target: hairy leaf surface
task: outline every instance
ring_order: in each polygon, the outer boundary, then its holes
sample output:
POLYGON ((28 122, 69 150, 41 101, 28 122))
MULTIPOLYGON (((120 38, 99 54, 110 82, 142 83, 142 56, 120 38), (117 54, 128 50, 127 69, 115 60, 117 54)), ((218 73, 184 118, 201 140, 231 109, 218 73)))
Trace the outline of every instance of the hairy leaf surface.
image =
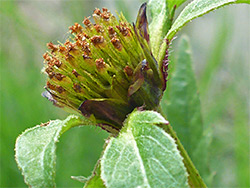
POLYGON ((171 15, 168 6, 167 0, 150 0, 148 3, 148 7, 151 17, 151 21, 149 27, 150 43, 153 55, 157 58, 158 54, 159 48, 163 42, 164 37, 167 33, 170 28, 172 21, 170 17, 171 17, 171 15))
POLYGON ((101 176, 104 182, 107 187, 188 187, 186 170, 181 157, 174 140, 161 128, 155 125, 160 124, 164 124, 168 123, 161 115, 153 111, 135 111, 128 117, 122 130, 117 138, 111 138, 101 161, 101 176))
POLYGON ((168 2, 168 6, 170 10, 175 6, 177 7, 175 8, 177 8, 186 1, 188 0, 167 0, 168 2))
POLYGON ((84 187, 85 188, 105 188, 105 186, 101 178, 101 173, 100 164, 98 160, 98 163, 95 169, 94 170, 92 175, 86 183, 84 187))
POLYGON ((246 3, 250 4, 250 1, 248 0, 194 0, 183 9, 183 10, 177 18, 171 28, 168 32, 166 38, 171 40, 174 36, 184 25, 192 20, 205 14, 211 11, 219 8, 229 4, 238 3, 246 3))
POLYGON ((71 128, 75 126, 82 125, 89 125, 93 123, 86 119, 81 119, 79 116, 72 115, 62 121, 60 120, 54 120, 49 122, 45 124, 38 125, 32 128, 28 129, 17 138, 15 150, 16 150, 16 161, 24 176, 25 183, 32 187, 55 187, 55 178, 56 156, 56 144, 60 136, 65 132, 71 128))

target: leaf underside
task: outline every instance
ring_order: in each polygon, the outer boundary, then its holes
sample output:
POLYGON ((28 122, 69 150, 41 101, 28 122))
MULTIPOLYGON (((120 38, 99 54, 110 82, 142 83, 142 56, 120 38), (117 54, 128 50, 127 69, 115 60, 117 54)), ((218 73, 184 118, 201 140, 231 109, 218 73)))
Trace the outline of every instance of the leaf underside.
MULTIPOLYGON (((159 54, 157 54, 157 61, 161 63, 164 58, 166 50, 168 47, 164 40, 171 41, 179 30, 185 25, 189 22, 196 18, 208 13, 214 10, 225 6, 231 4, 236 4, 243 3, 250 4, 250 0, 194 0, 186 6, 185 7, 178 16, 171 26, 161 43, 161 45, 159 48, 159 54)), ((149 26, 150 31, 151 33, 151 29, 149 26)))
POLYGON ((150 0, 148 3, 148 8, 151 15, 151 21, 149 25, 150 44, 151 46, 152 52, 155 58, 156 57, 157 57, 159 49, 165 35, 166 35, 169 25, 167 21, 168 19, 168 13, 169 15, 167 4, 164 0, 150 0))

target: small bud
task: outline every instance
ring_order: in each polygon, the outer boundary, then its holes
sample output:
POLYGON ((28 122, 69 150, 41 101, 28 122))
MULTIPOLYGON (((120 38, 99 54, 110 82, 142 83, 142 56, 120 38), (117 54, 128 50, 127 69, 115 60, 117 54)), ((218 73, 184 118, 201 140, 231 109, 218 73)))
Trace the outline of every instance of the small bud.
POLYGON ((102 26, 97 24, 98 25, 94 25, 94 27, 98 33, 102 33, 103 31, 102 26))
POLYGON ((78 93, 82 92, 80 91, 82 90, 80 85, 75 83, 74 82, 73 89, 78 93))
POLYGON ((60 93, 62 93, 66 90, 61 86, 56 86, 56 91, 60 93))
POLYGON ((108 9, 104 7, 102 9, 103 12, 108 12, 108 9))
POLYGON ((59 60, 55 60, 55 62, 54 63, 57 68, 60 68, 62 64, 59 60))
POLYGON ((102 36, 94 36, 90 38, 91 42, 96 46, 97 46, 103 43, 104 41, 104 37, 102 36))
POLYGON ((120 41, 117 37, 113 37, 111 40, 111 41, 115 48, 119 50, 120 52, 122 50, 122 46, 120 41))
POLYGON ((94 11, 94 15, 95 14, 100 16, 101 14, 101 13, 100 9, 96 8, 94 11))
POLYGON ((111 38, 115 37, 116 33, 113 27, 109 26, 108 29, 110 39, 111 38))
POLYGON ((53 72, 49 72, 48 75, 51 80, 55 75, 55 73, 53 72))
POLYGON ((52 90, 56 90, 56 86, 52 85, 48 80, 46 85, 48 86, 46 87, 52 90))
POLYGON ((51 57, 49 57, 48 53, 44 53, 43 56, 43 57, 46 61, 50 61, 51 59, 51 57))
POLYGON ((73 69, 72 72, 75 76, 76 77, 80 76, 79 75, 75 69, 73 69))
POLYGON ((66 52, 66 48, 63 46, 59 46, 59 52, 63 54, 66 52))
POLYGON ((49 49, 50 49, 52 53, 58 50, 58 47, 51 42, 49 43, 47 43, 48 50, 49 49))
POLYGON ((124 73, 125 72, 127 76, 132 76, 133 74, 133 69, 128 66, 127 65, 124 69, 124 73))
POLYGON ((130 36, 130 30, 126 25, 125 23, 120 23, 120 25, 118 26, 116 26, 122 34, 124 36, 130 36))
POLYGON ((91 23, 89 19, 85 17, 83 21, 83 24, 88 27, 92 26, 91 25, 91 23))
POLYGON ((90 38, 86 33, 82 33, 83 36, 88 39, 90 38))
POLYGON ((65 78, 65 75, 63 75, 60 73, 55 73, 55 75, 54 75, 57 80, 60 81, 64 78, 65 78))
POLYGON ((68 28, 72 31, 70 32, 73 33, 77 34, 81 32, 83 28, 80 24, 76 23, 72 26, 68 28))
POLYGON ((100 59, 96 59, 95 63, 96 61, 96 64, 97 70, 101 72, 105 70, 107 66, 103 59, 104 58, 98 58, 100 59))
POLYGON ((102 7, 103 13, 101 13, 101 17, 105 20, 108 20, 109 19, 111 15, 107 8, 103 8, 102 7))
POLYGON ((53 70, 51 67, 47 67, 45 70, 46 73, 48 74, 54 71, 53 70))

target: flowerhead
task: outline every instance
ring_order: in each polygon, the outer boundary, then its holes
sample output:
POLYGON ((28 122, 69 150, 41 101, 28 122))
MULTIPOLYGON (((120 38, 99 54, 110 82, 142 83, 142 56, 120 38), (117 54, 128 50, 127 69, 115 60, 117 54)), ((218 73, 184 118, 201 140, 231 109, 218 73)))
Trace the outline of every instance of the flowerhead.
POLYGON ((64 44, 61 43, 57 44, 49 43, 47 44, 49 51, 44 54, 45 64, 44 71, 48 76, 47 83, 43 95, 53 102, 57 106, 71 109, 93 119, 103 128, 111 132, 120 129, 125 118, 134 108, 143 106, 146 109, 156 109, 158 105, 163 92, 165 83, 161 72, 157 62, 153 56, 150 47, 148 29, 148 24, 146 16, 146 4, 143 4, 139 11, 137 19, 135 24, 130 24, 122 14, 118 15, 118 20, 107 8, 95 9, 92 16, 94 23, 91 22, 89 17, 83 19, 83 25, 76 23, 69 28, 71 35, 64 44))

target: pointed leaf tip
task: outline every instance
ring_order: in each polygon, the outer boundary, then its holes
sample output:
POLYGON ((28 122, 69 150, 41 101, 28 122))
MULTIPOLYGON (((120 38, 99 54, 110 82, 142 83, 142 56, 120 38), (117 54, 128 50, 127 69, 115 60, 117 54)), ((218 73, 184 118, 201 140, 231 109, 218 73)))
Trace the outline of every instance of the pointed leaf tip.
POLYGON ((146 39, 146 40, 149 44, 149 37, 148 24, 146 12, 147 7, 147 3, 146 2, 142 4, 139 10, 137 17, 136 23, 136 27, 139 31, 141 36, 146 39))

